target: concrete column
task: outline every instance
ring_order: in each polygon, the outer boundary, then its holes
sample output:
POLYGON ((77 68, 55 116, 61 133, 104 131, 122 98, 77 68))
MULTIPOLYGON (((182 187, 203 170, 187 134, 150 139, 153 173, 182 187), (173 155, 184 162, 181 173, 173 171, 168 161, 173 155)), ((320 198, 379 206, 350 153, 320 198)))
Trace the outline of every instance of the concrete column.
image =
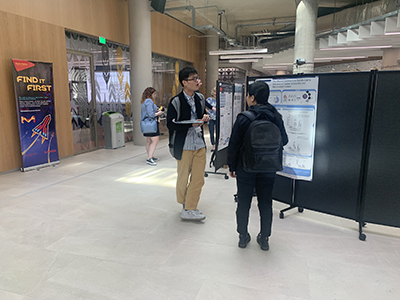
POLYGON ((383 49, 382 64, 382 70, 400 70, 400 48, 392 48, 388 49, 383 49))
POLYGON ((138 145, 142 146, 146 144, 146 140, 141 133, 140 124, 141 105, 140 102, 142 94, 146 87, 150 87, 153 83, 152 76, 152 60, 151 37, 151 27, 150 4, 149 0, 128 0, 129 16, 129 30, 130 62, 130 75, 131 93, 133 117, 133 135, 134 145, 138 145))
POLYGON ((218 67, 219 59, 218 55, 209 55, 209 51, 215 51, 219 49, 219 36, 214 30, 208 29, 206 35, 207 35, 206 60, 206 94, 205 96, 206 98, 211 95, 212 88, 216 86, 216 82, 218 79, 218 67))
POLYGON ((296 11, 296 21, 295 44, 295 50, 294 63, 298 59, 303 59, 307 63, 300 65, 294 64, 293 69, 293 74, 302 73, 313 73, 314 69, 314 56, 316 33, 316 25, 318 6, 318 0, 302 0, 299 4, 296 11))

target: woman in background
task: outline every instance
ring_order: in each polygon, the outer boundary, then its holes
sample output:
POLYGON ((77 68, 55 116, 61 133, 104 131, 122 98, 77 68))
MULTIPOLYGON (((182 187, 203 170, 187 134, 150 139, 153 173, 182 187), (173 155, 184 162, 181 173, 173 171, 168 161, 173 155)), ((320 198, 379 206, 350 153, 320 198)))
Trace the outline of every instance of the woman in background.
POLYGON ((153 156, 157 145, 159 141, 159 134, 160 136, 158 118, 162 113, 162 111, 159 111, 155 103, 156 94, 156 90, 152 87, 147 87, 144 91, 142 95, 141 102, 141 121, 146 118, 150 118, 150 119, 154 118, 157 123, 157 133, 144 133, 143 135, 147 138, 146 145, 146 150, 148 157, 146 163, 152 166, 156 166, 159 159, 153 156))
POLYGON ((210 139, 212 146, 212 150, 210 151, 215 151, 215 137, 214 137, 216 122, 216 89, 214 86, 211 93, 211 97, 207 98, 206 101, 206 107, 208 108, 208 112, 210 119, 209 123, 208 121, 208 126, 210 135, 210 139))

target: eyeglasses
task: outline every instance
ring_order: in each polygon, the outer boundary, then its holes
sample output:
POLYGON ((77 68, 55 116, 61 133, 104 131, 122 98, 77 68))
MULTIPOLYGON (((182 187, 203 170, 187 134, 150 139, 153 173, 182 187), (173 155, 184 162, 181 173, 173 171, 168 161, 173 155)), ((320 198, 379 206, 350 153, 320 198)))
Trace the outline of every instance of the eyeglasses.
POLYGON ((194 77, 190 79, 186 79, 186 81, 193 81, 191 80, 196 81, 200 80, 200 77, 196 76, 197 77, 194 77))

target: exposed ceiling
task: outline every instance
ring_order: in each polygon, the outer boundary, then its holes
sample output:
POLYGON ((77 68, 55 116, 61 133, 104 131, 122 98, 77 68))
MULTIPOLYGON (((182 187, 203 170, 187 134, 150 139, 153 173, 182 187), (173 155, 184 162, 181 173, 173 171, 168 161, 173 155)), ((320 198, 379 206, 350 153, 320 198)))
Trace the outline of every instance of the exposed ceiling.
MULTIPOLYGON (((165 13, 205 33, 205 29, 211 26, 225 38, 220 40, 220 49, 255 48, 268 48, 273 57, 262 59, 252 65, 253 69, 266 73, 273 69, 273 64, 278 64, 276 69, 286 69, 291 71, 293 67, 294 55, 293 49, 296 13, 296 6, 301 0, 166 0, 165 13)), ((336 57, 345 57, 342 61, 352 61, 381 58, 383 52, 382 48, 372 49, 344 50, 319 50, 321 44, 325 48, 351 46, 388 45, 400 45, 400 35, 395 34, 390 36, 385 35, 387 28, 382 30, 381 34, 359 38, 360 25, 365 26, 361 30, 365 32, 370 29, 372 23, 385 26, 387 22, 386 17, 392 18, 390 22, 395 22, 400 0, 319 0, 318 5, 317 39, 315 55, 316 59, 315 63, 328 63, 341 61, 336 57), (333 56, 333 60, 325 59, 333 56), (348 29, 351 30, 349 38, 348 29)), ((392 31, 400 33, 400 19, 392 31)), ((220 63, 227 66, 232 65, 220 59, 220 63)))

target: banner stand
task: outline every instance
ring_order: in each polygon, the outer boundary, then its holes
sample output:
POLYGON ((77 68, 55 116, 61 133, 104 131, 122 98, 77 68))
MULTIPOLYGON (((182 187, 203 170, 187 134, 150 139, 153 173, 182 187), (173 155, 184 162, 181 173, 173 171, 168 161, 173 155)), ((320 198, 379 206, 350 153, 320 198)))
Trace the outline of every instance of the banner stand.
POLYGON ((27 171, 55 165, 59 163, 58 147, 57 140, 55 120, 55 106, 53 76, 53 64, 51 63, 32 61, 17 59, 12 59, 15 96, 17 112, 22 161, 21 171, 27 171))
POLYGON ((23 172, 25 172, 33 170, 37 170, 38 171, 42 168, 48 167, 51 166, 55 167, 56 165, 60 164, 60 161, 56 161, 56 162, 47 163, 39 165, 33 166, 26 168, 22 168, 21 166, 20 170, 23 172))

